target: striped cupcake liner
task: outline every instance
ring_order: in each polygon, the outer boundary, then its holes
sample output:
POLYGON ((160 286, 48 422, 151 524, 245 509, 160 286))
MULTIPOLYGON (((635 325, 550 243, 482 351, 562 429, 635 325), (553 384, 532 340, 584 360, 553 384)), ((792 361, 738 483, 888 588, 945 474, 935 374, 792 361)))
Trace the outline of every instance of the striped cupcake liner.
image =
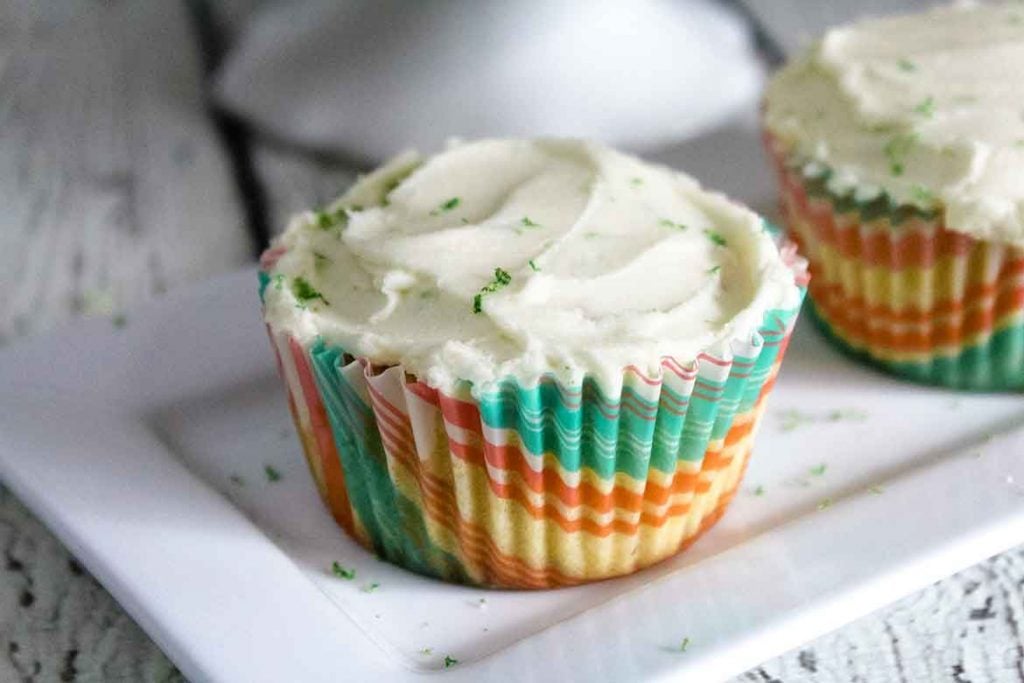
MULTIPOLYGON (((647 376, 633 366, 624 370, 622 392, 608 397, 591 378, 572 388, 546 376, 532 388, 509 380, 483 396, 474 396, 468 382, 447 393, 434 389, 397 366, 380 366, 320 340, 304 345, 284 332, 268 329, 308 464, 322 497, 338 524, 353 538, 387 560, 423 574, 461 583, 506 588, 542 588, 572 585, 627 574, 667 558, 689 545, 722 515, 738 486, 799 309, 770 311, 754 338, 733 342, 726 353, 704 354, 688 365, 664 358, 658 376, 647 376)), ((806 266, 790 246, 785 252, 803 281, 806 266)))
POLYGON ((769 137, 767 142, 779 178, 782 214, 790 234, 809 261, 812 277, 809 290, 815 317, 828 338, 844 351, 902 377, 924 383, 975 391, 1024 390, 1024 249, 974 239, 946 228, 939 213, 893 202, 885 193, 862 199, 866 193, 858 189, 839 191, 830 186, 830 171, 818 164, 799 164, 788 158, 781 145, 769 137))

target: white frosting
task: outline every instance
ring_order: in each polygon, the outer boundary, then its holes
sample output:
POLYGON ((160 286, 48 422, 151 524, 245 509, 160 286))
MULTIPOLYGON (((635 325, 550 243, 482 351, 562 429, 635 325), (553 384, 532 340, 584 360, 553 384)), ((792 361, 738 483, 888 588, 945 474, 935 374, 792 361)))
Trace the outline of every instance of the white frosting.
POLYGON ((359 182, 328 211, 358 206, 341 225, 322 229, 314 212, 297 215, 276 245, 287 250, 272 269, 265 295, 266 321, 307 341, 317 336, 378 363, 400 363, 433 386, 448 387, 458 380, 470 380, 477 389, 512 375, 528 386, 547 372, 577 383, 583 373, 594 375, 605 390, 617 392, 623 367, 632 365, 657 376, 663 355, 685 363, 707 349, 721 352, 732 340, 754 334, 768 309, 793 306, 799 300, 794 279, 758 216, 721 196, 703 191, 692 178, 585 141, 551 140, 488 140, 456 146, 424 161, 408 152, 359 182), (309 285, 304 301, 296 299, 296 277, 309 285), (499 268, 511 278, 481 293, 495 278, 499 268))
POLYGON ((949 228, 978 238, 1024 245, 1024 4, 959 5, 910 16, 870 20, 831 31, 807 53, 784 68, 768 87, 765 116, 767 129, 797 156, 822 162, 835 171, 834 184, 881 189, 900 202, 942 209, 949 228))

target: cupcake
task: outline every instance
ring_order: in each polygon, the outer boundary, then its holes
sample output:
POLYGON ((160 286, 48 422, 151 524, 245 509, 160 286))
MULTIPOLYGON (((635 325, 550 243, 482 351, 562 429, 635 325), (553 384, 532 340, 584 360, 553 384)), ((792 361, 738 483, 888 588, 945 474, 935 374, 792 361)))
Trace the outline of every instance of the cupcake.
POLYGON ((326 209, 297 215, 260 262, 263 311, 309 466, 326 505, 345 532, 381 557, 419 573, 475 585, 517 588, 566 586, 630 573, 679 552, 721 516, 740 481, 803 294, 804 267, 791 246, 781 246, 759 217, 681 174, 587 142, 550 140, 484 140, 455 146, 427 159, 408 152, 358 181, 350 191, 326 209))
POLYGON ((816 318, 827 335, 843 349, 903 377, 922 382, 969 390, 1024 390, 1024 7, 1013 5, 960 5, 910 16, 874 19, 834 30, 774 76, 766 94, 764 112, 767 145, 779 174, 784 221, 811 263, 810 293, 816 318))

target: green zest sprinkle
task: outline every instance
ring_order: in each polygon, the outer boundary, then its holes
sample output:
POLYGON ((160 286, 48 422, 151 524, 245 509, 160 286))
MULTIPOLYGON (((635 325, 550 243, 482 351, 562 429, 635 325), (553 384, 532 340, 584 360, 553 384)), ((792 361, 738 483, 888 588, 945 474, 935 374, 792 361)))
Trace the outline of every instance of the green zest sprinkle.
POLYGON ((541 227, 539 224, 531 220, 528 216, 524 216, 521 220, 521 226, 528 228, 534 228, 541 227))
POLYGON ((538 272, 541 270, 540 269, 532 259, 528 261, 529 268, 530 267, 534 272, 538 272))
POLYGON ((828 413, 828 420, 832 422, 847 421, 863 421, 867 419, 867 414, 863 411, 855 409, 836 409, 828 413))
POLYGON ((111 319, 112 325, 116 328, 120 329, 125 327, 127 323, 127 319, 125 315, 120 313, 114 315, 111 319))
POLYGON ((716 246, 723 247, 727 246, 727 241, 720 233, 710 230, 705 229, 704 233, 716 246))
POLYGON ((912 72, 917 70, 916 64, 910 60, 905 58, 902 58, 898 60, 897 64, 900 69, 905 72, 912 72))
POLYGON ((458 664, 460 661, 448 655, 446 655, 444 659, 444 668, 449 668, 458 664))
POLYGON ((758 485, 755 489, 754 491, 754 495, 757 496, 763 496, 765 492, 764 486, 762 485, 758 485))
POLYGON ((678 651, 682 653, 687 651, 691 641, 689 637, 684 637, 679 646, 678 651))
POLYGON ((630 181, 631 186, 638 187, 644 184, 644 180, 639 177, 633 177, 630 181))
POLYGON ((788 432, 802 426, 819 422, 864 421, 868 417, 865 412, 854 409, 839 409, 833 410, 823 415, 818 415, 807 413, 794 409, 790 409, 780 413, 782 431, 788 432))
POLYGON ((880 486, 873 486, 869 488, 869 492, 875 495, 879 495, 884 492, 884 488, 880 486))
POLYGON ((478 314, 482 312, 482 300, 484 295, 496 292, 508 285, 511 281, 511 275, 500 267, 495 269, 493 280, 482 288, 478 294, 474 296, 473 305, 473 312, 478 314))
POLYGON ((456 208, 460 205, 461 201, 460 197, 452 197, 441 204, 438 208, 431 212, 431 215, 437 215, 441 213, 450 211, 456 208))
POLYGON ((240 475, 234 474, 229 476, 229 480, 233 485, 241 487, 245 484, 244 480, 240 475))
POLYGON ((331 263, 331 259, 325 255, 319 252, 313 252, 314 260, 314 267, 318 269, 322 268, 328 264, 331 263))
POLYGON ((895 136, 888 141, 883 149, 883 151, 889 163, 891 175, 900 176, 904 173, 906 158, 916 143, 917 141, 917 135, 913 133, 909 133, 895 136))
MULTIPOLYGON (((348 218, 347 207, 342 207, 332 212, 323 210, 316 211, 314 215, 315 226, 322 230, 328 230, 335 228, 342 230, 347 227, 349 216, 348 218)), ((357 210, 358 207, 353 207, 352 210, 357 210)))
POLYGON ((815 421, 814 417, 803 413, 800 411, 793 409, 785 411, 781 415, 782 424, 781 427, 784 432, 792 431, 801 426, 815 421))
POLYGON ((433 653, 433 649, 430 647, 425 647, 420 649, 420 651, 419 651, 421 655, 430 655, 433 653))
POLYGON ((329 305, 327 301, 320 292, 313 287, 305 278, 298 276, 293 279, 292 284, 292 292, 296 299, 303 305, 318 299, 324 303, 329 305))
POLYGON ((372 582, 372 583, 365 585, 361 588, 362 592, 369 593, 376 591, 376 589, 380 587, 380 584, 377 582, 372 582))
POLYGON ((672 228, 682 230, 686 230, 687 226, 684 224, 675 222, 666 218, 663 218, 658 221, 658 224, 664 227, 672 228))
MULTIPOLYGON (((390 206, 390 195, 411 175, 418 169, 421 164, 420 160, 397 169, 387 178, 383 182, 381 190, 380 200, 383 206, 390 206)), ((357 181, 361 180, 364 176, 358 175, 357 181)))
POLYGON ((285 277, 284 275, 279 273, 274 275, 273 278, 274 286, 276 290, 280 291, 282 290, 285 277))
POLYGON ((352 569, 345 567, 335 560, 331 565, 332 573, 336 576, 348 580, 354 580, 356 573, 355 569, 352 569))
POLYGON ((716 265, 708 270, 706 274, 712 275, 716 274, 721 270, 721 266, 720 265, 716 265))
POLYGON ((828 466, 824 463, 822 463, 809 469, 809 474, 816 476, 822 476, 825 472, 828 466))
POLYGON ((818 503, 817 510, 824 510, 832 506, 833 502, 831 498, 825 498, 818 503))
POLYGON ((924 100, 913 108, 914 112, 928 118, 933 117, 935 112, 935 102, 934 97, 930 96, 924 100))
POLYGON ((404 175, 398 175, 387 180, 382 189, 383 191, 382 205, 386 207, 390 205, 390 196, 392 192, 398 188, 406 176, 404 175))
POLYGON ((270 465, 266 465, 264 468, 265 476, 269 482, 276 482, 281 480, 282 476, 277 469, 270 465))
POLYGON ((923 186, 918 184, 916 184, 911 187, 911 194, 914 200, 923 204, 930 204, 934 202, 934 196, 932 192, 923 186))

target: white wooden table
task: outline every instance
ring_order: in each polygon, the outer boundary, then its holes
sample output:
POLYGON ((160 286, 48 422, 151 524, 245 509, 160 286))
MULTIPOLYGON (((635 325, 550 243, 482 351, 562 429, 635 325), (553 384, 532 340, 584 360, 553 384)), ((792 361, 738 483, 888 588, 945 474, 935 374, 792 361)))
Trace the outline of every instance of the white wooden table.
MULTIPOLYGON (((204 75, 218 54, 218 31, 244 13, 250 3, 238 0, 211 7, 201 2, 94 2, 38 3, 0 0, 0 311, 0 341, 48 332, 74 315, 109 315, 120 324, 118 313, 179 284, 235 268, 253 259, 271 226, 281 226, 289 212, 325 202, 354 178, 354 170, 269 144, 209 111, 204 96, 204 75)), ((744 681, 1024 681, 1024 547, 976 566, 743 675, 744 681)), ((178 680, 181 676, 153 643, 45 528, 6 489, 0 491, 0 680, 178 680)), ((806 0, 746 0, 750 18, 760 24, 767 59, 794 50, 801 38, 854 11, 847 5, 806 0)), ((855 5, 877 9, 893 5, 876 0, 855 5)))

